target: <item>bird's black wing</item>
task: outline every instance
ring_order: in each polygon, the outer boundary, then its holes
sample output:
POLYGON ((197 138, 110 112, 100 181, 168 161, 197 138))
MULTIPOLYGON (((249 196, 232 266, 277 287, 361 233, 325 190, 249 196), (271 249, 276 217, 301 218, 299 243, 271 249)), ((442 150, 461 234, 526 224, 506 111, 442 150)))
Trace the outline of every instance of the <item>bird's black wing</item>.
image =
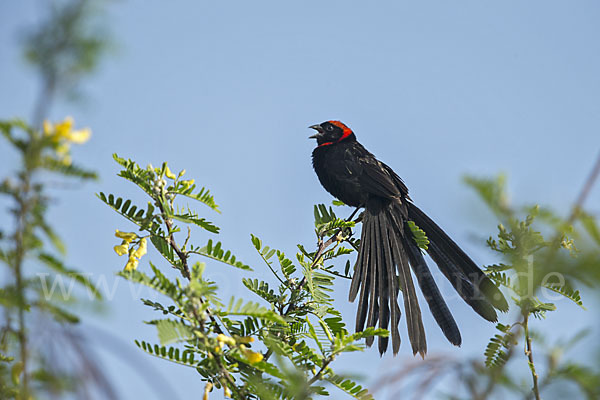
POLYGON ((402 199, 408 195, 408 190, 402 181, 392 169, 378 160, 362 146, 358 149, 354 149, 352 156, 352 162, 349 163, 349 168, 353 169, 352 173, 357 176, 358 181, 362 190, 372 195, 385 199, 402 199))

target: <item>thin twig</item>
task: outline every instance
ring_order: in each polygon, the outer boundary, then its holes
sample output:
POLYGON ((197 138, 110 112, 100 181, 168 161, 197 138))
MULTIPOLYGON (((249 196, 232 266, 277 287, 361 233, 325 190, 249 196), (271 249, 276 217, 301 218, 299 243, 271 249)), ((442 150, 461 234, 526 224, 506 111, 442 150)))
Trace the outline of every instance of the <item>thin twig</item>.
POLYGON ((181 272, 183 277, 190 280, 191 278, 187 261, 188 255, 181 250, 176 243, 174 238, 172 221, 167 214, 162 204, 158 202, 164 221, 168 231, 168 240, 170 245, 180 259, 182 263, 182 268, 181 272))
MULTIPOLYGON (((182 268, 181 272, 184 278, 191 280, 191 278, 187 261, 188 257, 188 254, 180 249, 174 239, 172 221, 167 215, 163 207, 159 201, 159 207, 162 213, 165 224, 168 230, 168 237, 170 245, 182 262, 182 268)), ((220 354, 211 351, 214 359, 220 371, 220 373, 240 399, 245 397, 245 391, 237 386, 234 379, 225 367, 222 362, 220 354)), ((215 331, 220 334, 224 334, 224 332, 209 308, 206 306, 206 313, 213 324, 215 331)), ((197 313, 194 307, 192 311, 197 321, 202 325, 203 320, 197 313)), ((201 304, 205 304, 205 300, 201 298, 198 298, 201 304)), ((188 237, 186 240, 186 244, 189 238, 189 230, 188 232, 188 237)))
POLYGON ((31 170, 27 169, 23 174, 21 191, 14 197, 18 203, 18 207, 16 213, 16 227, 14 236, 15 244, 14 270, 15 276, 15 284, 17 292, 19 308, 18 311, 18 330, 17 335, 19 344, 22 369, 22 395, 27 397, 29 392, 28 357, 28 340, 25 319, 25 311, 26 303, 25 286, 23 280, 23 262, 26 256, 25 237, 29 228, 27 218, 29 211, 31 200, 29 197, 30 189, 31 170))
POLYGON ((594 184, 596 180, 600 174, 600 153, 599 153, 595 163, 578 196, 573 206, 572 211, 567 221, 567 226, 574 222, 578 215, 594 184))
MULTIPOLYGON (((181 261, 182 265, 181 275, 185 278, 191 281, 191 277, 187 261, 188 257, 187 253, 182 251, 179 247, 175 241, 173 233, 173 228, 172 221, 165 212, 164 208, 160 202, 158 202, 159 208, 163 216, 164 221, 168 231, 168 240, 170 245, 177 255, 181 261)), ((217 333, 224 333, 220 326, 216 320, 210 309, 207 306, 206 313, 210 319, 214 326, 217 333)), ((199 301, 203 304, 205 303, 204 299, 200 298, 199 297, 199 301)), ((194 315, 198 318, 200 316, 194 315)))
POLYGON ((314 383, 319 380, 321 376, 328 366, 333 360, 334 358, 331 356, 325 360, 320 369, 308 382, 308 386, 312 385, 314 383))
POLYGON ((536 371, 535 366, 533 359, 532 346, 532 341, 531 337, 529 333, 528 321, 529 313, 524 314, 524 320, 522 324, 526 341, 525 354, 527 356, 530 370, 532 375, 533 383, 533 392, 536 400, 540 400, 541 399, 539 391, 538 380, 538 375, 536 371))

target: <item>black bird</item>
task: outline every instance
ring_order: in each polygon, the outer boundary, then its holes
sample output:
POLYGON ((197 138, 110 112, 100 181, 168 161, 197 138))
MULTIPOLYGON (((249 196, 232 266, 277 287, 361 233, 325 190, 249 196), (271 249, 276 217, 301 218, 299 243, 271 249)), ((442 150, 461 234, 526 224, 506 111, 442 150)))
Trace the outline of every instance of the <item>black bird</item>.
MULTIPOLYGON (((336 198, 351 206, 364 208, 360 246, 349 293, 349 300, 354 301, 360 291, 356 320, 356 331, 362 331, 365 326, 382 328, 391 330, 393 354, 397 353, 400 346, 398 327, 401 314, 397 299, 400 290, 402 294, 408 329, 408 336, 412 346, 413 354, 419 353, 424 357, 427 347, 420 309, 412 278, 411 271, 416 276, 418 284, 436 321, 449 341, 458 347, 461 343, 460 332, 433 278, 409 225, 410 220, 426 233, 429 243, 427 252, 464 301, 486 320, 494 322, 498 320, 495 309, 507 311, 508 305, 502 293, 475 263, 442 229, 412 202, 408 195, 408 189, 400 177, 388 166, 378 160, 358 142, 352 130, 339 121, 328 121, 321 124, 309 126, 318 133, 310 137, 316 139, 318 145, 312 153, 313 167, 323 187, 336 198)), ((378 343, 380 355, 388 349, 388 338, 380 337, 378 343)), ((367 346, 372 346, 373 336, 367 339, 367 346)))

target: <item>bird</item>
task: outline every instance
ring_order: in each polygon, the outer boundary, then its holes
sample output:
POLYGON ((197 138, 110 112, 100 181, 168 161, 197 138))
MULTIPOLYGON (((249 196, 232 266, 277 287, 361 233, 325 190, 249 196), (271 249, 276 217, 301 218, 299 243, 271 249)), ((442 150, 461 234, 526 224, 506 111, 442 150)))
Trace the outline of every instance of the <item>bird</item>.
MULTIPOLYGON (((399 304, 399 295, 401 291, 409 339, 414 356, 418 353, 424 358, 427 351, 427 343, 418 299, 413 281, 414 276, 436 322, 449 342, 458 347, 462 342, 461 333, 435 281, 413 233, 415 227, 423 231, 429 241, 426 251, 459 295, 473 310, 487 321, 496 322, 498 318, 496 310, 507 312, 508 304, 502 293, 494 283, 456 243, 429 217, 413 203, 403 180, 387 165, 379 160, 359 143, 354 132, 341 121, 331 120, 308 127, 318 132, 311 136, 318 143, 312 154, 312 164, 320 183, 331 195, 347 205, 363 209, 361 237, 349 291, 349 301, 354 302, 358 296, 355 331, 360 332, 367 327, 378 327, 390 331, 393 354, 398 354, 401 341, 398 325, 402 314, 399 304)), ((379 336, 378 341, 379 354, 383 355, 389 347, 389 337, 379 336)), ((370 347, 374 343, 374 336, 368 336, 365 343, 370 347)))

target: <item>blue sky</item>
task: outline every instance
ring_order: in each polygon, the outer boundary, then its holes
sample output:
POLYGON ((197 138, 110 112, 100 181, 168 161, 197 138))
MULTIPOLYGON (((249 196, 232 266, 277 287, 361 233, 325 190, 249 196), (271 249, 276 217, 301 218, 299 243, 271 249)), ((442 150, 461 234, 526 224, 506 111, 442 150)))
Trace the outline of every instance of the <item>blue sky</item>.
MULTIPOLYGON (((187 168, 187 174, 212 190, 223 212, 220 216, 200 209, 222 229, 219 239, 262 276, 268 276, 250 244, 250 232, 292 255, 296 243, 313 244, 312 204, 332 201, 318 183, 309 161, 313 146, 307 126, 330 119, 341 119, 354 130, 360 142, 403 177, 414 201, 444 227, 480 264, 497 261, 480 240, 494 231, 496 222, 461 181, 462 174, 490 175, 505 171, 514 201, 538 202, 564 210, 573 202, 599 150, 600 114, 600 3, 593 1, 472 1, 380 2, 323 1, 285 2, 128 1, 110 2, 105 20, 116 41, 116 50, 102 61, 98 72, 84 83, 85 101, 76 104, 60 101, 50 112, 54 120, 71 114, 79 125, 93 128, 93 140, 75 151, 75 157, 101 173, 100 182, 53 192, 59 200, 50 213, 69 246, 69 264, 115 282, 111 274, 125 263, 112 252, 114 229, 132 229, 92 195, 103 190, 142 200, 134 187, 118 179, 111 153, 134 158, 142 165, 168 160, 173 170, 187 168)), ((42 1, 0 2, 0 117, 30 116, 39 82, 22 60, 18 41, 21 32, 40 18, 42 1)), ((155 316, 131 295, 127 283, 121 281, 105 316, 85 318, 84 328, 91 336, 123 398, 138 398, 153 393, 130 366, 102 347, 108 343, 97 330, 107 331, 129 344, 135 337, 155 341, 155 331, 140 322, 155 316)), ((494 330, 455 298, 449 304, 460 324, 465 344, 459 350, 446 343, 429 314, 425 318, 430 352, 465 357, 480 354, 494 330)), ((182 398, 197 397, 203 387, 195 372, 147 357, 133 349, 126 356, 160 370, 182 398)), ((399 356, 380 359, 375 350, 350 356, 339 368, 361 366, 366 383, 412 356, 405 340, 399 356)), ((224 299, 242 289, 238 272, 210 262, 206 272, 221 284, 224 299)), ((560 303, 564 310, 549 316, 547 323, 556 327, 558 337, 563 336, 565 322, 584 325, 590 314, 560 303)), ((346 303, 348 284, 343 282, 336 286, 336 298, 348 324, 353 325, 354 305, 346 303)), ((594 188, 587 203, 592 211, 599 212, 600 189, 594 188)), ((3 171, 11 170, 6 146, 1 144, 3 171)), ((207 239, 202 232, 197 232, 200 244, 207 239)))

